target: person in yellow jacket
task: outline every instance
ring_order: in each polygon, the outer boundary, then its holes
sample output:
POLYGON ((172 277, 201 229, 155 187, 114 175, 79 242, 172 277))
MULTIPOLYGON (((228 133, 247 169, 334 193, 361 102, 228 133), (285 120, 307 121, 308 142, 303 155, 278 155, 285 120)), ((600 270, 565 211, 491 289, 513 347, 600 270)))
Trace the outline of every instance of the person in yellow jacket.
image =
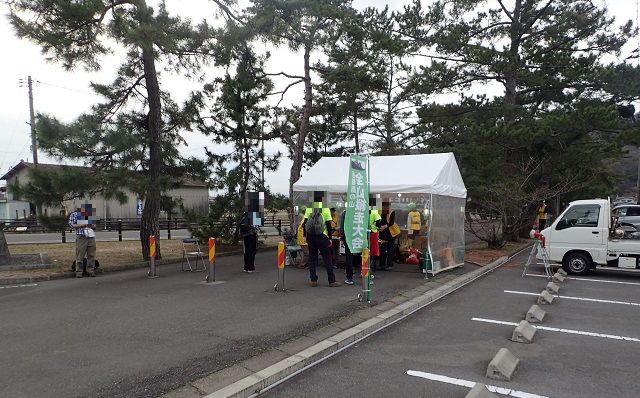
POLYGON ((381 225, 379 229, 379 238, 383 243, 381 247, 380 258, 380 266, 384 266, 385 270, 390 271, 393 269, 394 261, 395 239, 400 234, 400 230, 395 220, 395 211, 390 208, 390 203, 389 199, 383 199, 382 204, 382 210, 381 217, 382 215, 381 225))
POLYGON ((545 200, 542 200, 541 204, 538 210, 538 221, 539 231, 541 231, 545 229, 546 223, 548 216, 548 208, 545 200))
POLYGON ((331 243, 330 237, 334 233, 331 225, 332 217, 329 209, 323 206, 324 200, 326 194, 321 191, 314 191, 313 198, 313 207, 306 209, 303 220, 303 230, 308 244, 309 252, 309 269, 311 284, 312 287, 316 287, 318 283, 318 277, 316 270, 318 263, 318 253, 319 251, 324 261, 330 287, 340 287, 342 284, 336 281, 335 275, 333 269, 333 264, 330 247, 331 243))
POLYGON ((308 269, 309 253, 308 244, 305 238, 303 229, 303 225, 302 220, 306 211, 306 206, 300 206, 299 211, 300 216, 301 219, 298 225, 296 239, 297 243, 301 248, 303 254, 302 255, 301 263, 296 267, 302 269, 308 269))
POLYGON ((410 239, 413 239, 420 234, 421 224, 421 216, 420 212, 416 210, 416 203, 409 203, 407 207, 411 210, 408 215, 407 224, 408 234, 410 239))
POLYGON ((380 254, 379 235, 379 229, 381 226, 381 222, 382 218, 378 209, 376 205, 376 197, 372 195, 370 197, 370 215, 369 219, 370 237, 370 272, 374 273, 377 266, 378 266, 380 254))

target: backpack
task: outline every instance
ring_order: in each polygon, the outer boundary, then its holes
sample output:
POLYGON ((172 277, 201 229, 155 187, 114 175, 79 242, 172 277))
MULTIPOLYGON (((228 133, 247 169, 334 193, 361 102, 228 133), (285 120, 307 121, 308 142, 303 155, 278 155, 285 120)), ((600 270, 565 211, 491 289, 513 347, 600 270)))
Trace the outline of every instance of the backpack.
POLYGON ((312 212, 309 216, 306 222, 305 226, 305 230, 307 234, 318 235, 323 234, 325 229, 325 223, 323 219, 322 213, 322 209, 317 209, 312 212))
POLYGON ((239 229, 241 236, 246 237, 255 234, 255 228, 251 224, 249 217, 246 214, 241 220, 239 225, 239 229))

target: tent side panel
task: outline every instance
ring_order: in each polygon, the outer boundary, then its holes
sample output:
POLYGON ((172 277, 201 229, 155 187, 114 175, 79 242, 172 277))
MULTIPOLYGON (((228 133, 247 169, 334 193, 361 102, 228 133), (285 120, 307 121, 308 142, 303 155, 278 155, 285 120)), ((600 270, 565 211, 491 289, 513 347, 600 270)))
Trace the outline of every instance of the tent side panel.
POLYGON ((429 246, 433 255, 432 271, 434 275, 444 270, 463 265, 465 248, 464 225, 465 219, 464 215, 466 199, 440 195, 432 195, 431 212, 429 224, 429 246))

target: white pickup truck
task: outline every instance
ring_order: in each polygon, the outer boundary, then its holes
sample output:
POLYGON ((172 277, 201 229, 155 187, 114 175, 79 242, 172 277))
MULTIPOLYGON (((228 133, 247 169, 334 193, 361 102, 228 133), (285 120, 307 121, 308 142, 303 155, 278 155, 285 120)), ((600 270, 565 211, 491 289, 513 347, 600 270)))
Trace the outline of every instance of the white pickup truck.
MULTIPOLYGON (((567 273, 577 275, 584 275, 596 268, 611 268, 631 270, 640 270, 639 262, 640 254, 640 234, 629 234, 617 229, 614 224, 616 220, 611 213, 611 206, 608 199, 591 199, 571 202, 552 224, 540 233, 544 236, 548 257, 551 262, 560 263, 567 273)), ((542 258, 539 251, 537 257, 542 258)))

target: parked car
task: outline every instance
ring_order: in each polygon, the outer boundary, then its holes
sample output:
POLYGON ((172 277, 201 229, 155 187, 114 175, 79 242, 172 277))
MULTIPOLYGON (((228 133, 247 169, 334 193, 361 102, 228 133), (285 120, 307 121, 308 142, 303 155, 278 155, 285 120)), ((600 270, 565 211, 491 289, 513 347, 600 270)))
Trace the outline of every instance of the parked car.
MULTIPOLYGON (((562 264, 563 269, 568 273, 576 275, 585 275, 593 269, 611 269, 616 268, 640 272, 640 240, 637 233, 625 233, 619 236, 617 230, 612 230, 612 219, 610 215, 615 213, 607 199, 592 199, 571 202, 568 206, 549 227, 540 232, 544 238, 546 252, 539 250, 536 256, 542 260, 544 255, 552 262, 562 264)), ((640 215, 640 205, 617 206, 628 218, 631 213, 640 215)))
POLYGON ((631 224, 638 229, 640 229, 640 205, 623 204, 625 205, 618 205, 613 208, 613 216, 618 218, 618 223, 621 225, 627 224, 631 224))

